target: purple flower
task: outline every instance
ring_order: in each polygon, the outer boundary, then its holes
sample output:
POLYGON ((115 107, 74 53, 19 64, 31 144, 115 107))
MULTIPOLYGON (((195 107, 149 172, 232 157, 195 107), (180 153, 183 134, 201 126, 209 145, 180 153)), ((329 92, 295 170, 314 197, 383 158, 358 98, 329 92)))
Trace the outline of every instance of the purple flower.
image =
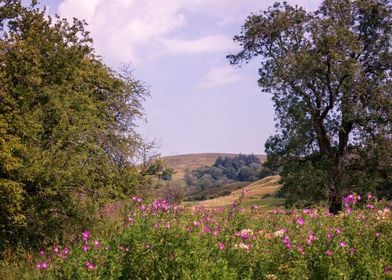
POLYGON ((54 245, 53 250, 57 255, 59 252, 59 247, 56 245, 54 245))
POLYGON ((285 236, 283 240, 284 245, 286 249, 291 249, 292 247, 292 243, 291 245, 290 238, 287 236, 285 236))
POLYGON ((330 256, 334 253, 332 251, 328 250, 324 253, 328 256, 330 256))
POLYGON ((42 263, 37 263, 36 268, 40 270, 44 270, 48 268, 48 264, 45 262, 40 262, 42 263))
POLYGON ((304 221, 303 217, 298 217, 296 220, 297 224, 301 225, 300 226, 304 225, 304 221))
POLYGON ((63 252, 64 256, 67 256, 69 252, 69 248, 65 247, 64 246, 63 252))
POLYGON ((88 246, 89 245, 85 244, 82 246, 82 250, 85 252, 89 251, 88 250, 88 246))
POLYGON ((94 240, 94 243, 95 247, 99 247, 100 246, 100 242, 98 240, 94 240))
POLYGON ((210 227, 206 225, 204 228, 204 232, 206 233, 210 233, 211 231, 210 227))
POLYGON ((84 231, 82 234, 83 240, 87 241, 89 239, 90 233, 89 231, 84 231))
POLYGON ((219 250, 223 250, 224 248, 224 244, 222 242, 218 242, 218 248, 219 250))
POLYGON ((94 269, 95 267, 94 263, 87 261, 85 263, 86 268, 90 270, 94 269))
POLYGON ((341 248, 342 247, 343 248, 347 246, 347 244, 343 241, 342 240, 339 244, 341 248))

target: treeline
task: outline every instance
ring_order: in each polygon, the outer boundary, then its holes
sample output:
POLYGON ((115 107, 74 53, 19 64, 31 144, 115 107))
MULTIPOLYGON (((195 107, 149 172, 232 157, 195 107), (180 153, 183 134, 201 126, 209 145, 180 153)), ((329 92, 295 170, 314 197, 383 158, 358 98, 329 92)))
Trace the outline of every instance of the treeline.
POLYGON ((198 168, 194 170, 190 171, 185 174, 185 181, 188 186, 196 187, 200 190, 222 186, 229 183, 236 182, 252 182, 270 175, 272 175, 272 171, 268 167, 264 167, 259 158, 253 154, 247 155, 240 154, 240 155, 233 157, 218 157, 213 165, 198 168))

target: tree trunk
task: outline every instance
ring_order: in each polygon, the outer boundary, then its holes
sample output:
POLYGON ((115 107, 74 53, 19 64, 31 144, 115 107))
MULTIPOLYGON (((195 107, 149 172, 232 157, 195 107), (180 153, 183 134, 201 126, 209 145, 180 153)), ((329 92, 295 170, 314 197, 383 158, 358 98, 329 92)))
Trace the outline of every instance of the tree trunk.
POLYGON ((333 188, 331 188, 329 196, 329 212, 334 215, 335 215, 342 211, 342 196, 336 190, 334 186, 333 188))

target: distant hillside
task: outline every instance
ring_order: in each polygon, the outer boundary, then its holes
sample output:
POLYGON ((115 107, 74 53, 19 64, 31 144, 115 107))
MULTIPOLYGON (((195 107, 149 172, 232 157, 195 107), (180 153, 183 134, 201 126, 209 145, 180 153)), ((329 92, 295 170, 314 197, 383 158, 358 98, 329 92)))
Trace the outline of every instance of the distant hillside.
MULTIPOLYGON (((268 208, 271 206, 276 207, 282 204, 284 200, 279 198, 267 197, 268 195, 272 195, 276 193, 281 187, 279 184, 280 176, 270 176, 255 182, 249 185, 244 188, 242 188, 249 192, 245 196, 244 202, 244 206, 257 205, 268 208)), ((195 203, 190 205, 201 205, 207 207, 226 207, 232 205, 233 201, 238 200, 242 193, 242 189, 234 191, 229 195, 223 196, 216 198, 195 203)))
MULTIPOLYGON (((199 154, 190 154, 170 156, 162 157, 162 159, 168 166, 173 168, 176 173, 174 174, 173 179, 180 179, 184 178, 185 172, 187 170, 193 170, 199 167, 206 166, 210 166, 214 164, 216 159, 220 156, 223 157, 234 157, 239 154, 225 153, 201 153, 199 154)), ((265 159, 265 155, 255 155, 263 162, 265 159)))

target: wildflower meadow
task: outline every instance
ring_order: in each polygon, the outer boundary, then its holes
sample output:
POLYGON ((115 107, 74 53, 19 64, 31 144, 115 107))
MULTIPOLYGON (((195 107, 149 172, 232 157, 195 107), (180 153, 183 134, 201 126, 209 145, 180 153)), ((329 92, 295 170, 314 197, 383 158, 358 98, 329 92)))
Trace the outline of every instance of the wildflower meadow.
POLYGON ((165 200, 155 200, 148 202, 137 196, 132 197, 128 205, 116 215, 101 221, 80 233, 71 244, 54 244, 31 254, 27 254, 17 262, 2 262, 0 279, 392 279, 392 221, 389 202, 379 202, 370 194, 363 198, 356 194, 350 194, 344 200, 345 212, 335 216, 331 215, 323 208, 292 210, 281 209, 266 211, 257 207, 241 208, 242 197, 228 209, 193 207, 186 207, 170 204, 165 200))

